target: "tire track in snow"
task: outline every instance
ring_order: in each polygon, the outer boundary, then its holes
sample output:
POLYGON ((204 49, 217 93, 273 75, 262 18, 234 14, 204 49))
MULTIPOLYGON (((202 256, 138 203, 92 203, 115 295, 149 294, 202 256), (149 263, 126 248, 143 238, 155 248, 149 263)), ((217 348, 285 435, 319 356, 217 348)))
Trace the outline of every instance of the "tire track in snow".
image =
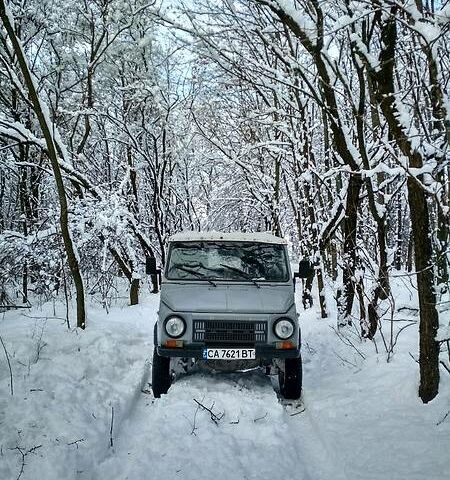
MULTIPOLYGON (((199 479, 209 476, 227 479, 239 479, 258 480, 283 476, 300 480, 345 480, 344 476, 331 447, 321 437, 320 432, 309 417, 307 411, 293 418, 278 401, 267 378, 251 373, 235 375, 194 374, 181 378, 171 387, 169 394, 155 401, 149 396, 137 391, 129 405, 128 414, 122 416, 120 424, 116 429, 114 449, 110 449, 97 467, 93 478, 128 479, 144 478, 150 474, 153 478, 163 474, 165 478, 199 479), (211 420, 208 413, 196 408, 194 397, 218 413, 226 413, 217 427, 211 420), (194 421, 196 429, 192 433, 194 421)), ((148 380, 143 377, 142 385, 148 380)))
POLYGON ((291 430, 293 441, 297 442, 312 466, 308 469, 312 472, 311 477, 315 480, 348 480, 343 463, 329 443, 325 438, 318 423, 314 418, 311 412, 311 407, 305 399, 305 411, 299 415, 298 422, 299 428, 294 428, 291 430), (304 441, 305 433, 308 440, 304 441))
MULTIPOLYGON (((123 405, 111 405, 114 409, 114 413, 113 430, 112 434, 113 438, 113 447, 107 444, 110 433, 105 431, 105 447, 102 454, 96 460, 96 464, 92 466, 92 471, 87 473, 89 479, 96 480, 103 477, 97 475, 97 471, 101 465, 114 455, 114 444, 120 436, 125 424, 131 419, 142 396, 142 391, 148 384, 151 372, 151 364, 150 359, 146 359, 139 382, 135 385, 133 393, 126 403, 123 405)), ((78 471, 82 471, 81 466, 78 471)))

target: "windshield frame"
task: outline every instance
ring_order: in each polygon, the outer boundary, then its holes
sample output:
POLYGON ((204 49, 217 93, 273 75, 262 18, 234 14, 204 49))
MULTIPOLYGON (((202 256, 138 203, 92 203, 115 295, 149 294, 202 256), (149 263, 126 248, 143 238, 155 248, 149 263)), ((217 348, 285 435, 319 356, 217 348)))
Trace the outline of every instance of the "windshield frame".
POLYGON ((252 241, 252 242, 245 241, 213 240, 192 241, 187 240, 183 241, 175 241, 170 243, 169 246, 167 260, 164 270, 164 278, 172 282, 207 282, 239 284, 265 284, 285 284, 291 281, 291 276, 290 265, 286 245, 282 244, 252 241), (286 272, 286 277, 281 280, 254 278, 239 278, 235 279, 231 278, 223 278, 212 276, 205 276, 202 278, 178 278, 170 277, 168 271, 171 260, 173 249, 176 245, 185 244, 201 244, 199 243, 212 244, 240 244, 240 243, 252 245, 267 245, 281 247, 283 261, 285 262, 286 272))

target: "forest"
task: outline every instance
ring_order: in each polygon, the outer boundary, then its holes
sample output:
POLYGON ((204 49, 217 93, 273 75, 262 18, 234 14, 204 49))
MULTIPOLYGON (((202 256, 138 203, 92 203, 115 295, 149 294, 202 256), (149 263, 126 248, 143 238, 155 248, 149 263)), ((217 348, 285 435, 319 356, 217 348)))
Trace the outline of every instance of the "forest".
POLYGON ((90 330, 88 302, 96 301, 107 312, 117 296, 125 291, 129 305, 140 305, 143 296, 159 293, 159 278, 152 275, 149 288, 145 270, 146 259, 154 258, 161 269, 166 263, 168 237, 180 231, 271 232, 288 240, 293 262, 307 258, 314 266, 315 278, 307 281, 304 290, 313 292, 319 321, 330 319, 341 336, 354 331, 359 342, 372 343, 390 358, 398 337, 382 323, 396 314, 399 288, 413 291, 417 315, 418 344, 413 354, 420 377, 417 393, 424 404, 438 396, 440 379, 450 374, 449 278, 450 168, 450 2, 425 0, 194 0, 188 1, 144 0, 0 0, 0 311, 7 312, 56 301, 64 305, 67 327, 90 330))

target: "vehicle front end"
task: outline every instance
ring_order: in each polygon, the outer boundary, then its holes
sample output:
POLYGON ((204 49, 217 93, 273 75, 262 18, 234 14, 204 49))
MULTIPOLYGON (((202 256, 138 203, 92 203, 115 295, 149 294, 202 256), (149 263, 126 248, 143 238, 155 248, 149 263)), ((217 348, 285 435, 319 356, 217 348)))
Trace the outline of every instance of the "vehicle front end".
POLYGON ((164 363, 164 370, 168 369, 169 359, 174 357, 195 359, 222 370, 243 369, 286 362, 299 363, 301 338, 294 298, 294 285, 285 243, 256 242, 222 239, 171 241, 168 257, 161 288, 160 306, 154 336, 156 361, 164 363))

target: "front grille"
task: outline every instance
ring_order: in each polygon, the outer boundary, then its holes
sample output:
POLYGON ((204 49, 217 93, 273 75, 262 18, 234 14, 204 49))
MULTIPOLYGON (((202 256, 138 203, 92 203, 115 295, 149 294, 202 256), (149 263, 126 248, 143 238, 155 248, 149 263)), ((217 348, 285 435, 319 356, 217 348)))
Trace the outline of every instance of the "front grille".
POLYGON ((267 340, 267 322, 261 321, 235 321, 213 320, 193 320, 193 342, 219 343, 224 344, 228 343, 237 344, 244 344, 265 343, 267 340))

